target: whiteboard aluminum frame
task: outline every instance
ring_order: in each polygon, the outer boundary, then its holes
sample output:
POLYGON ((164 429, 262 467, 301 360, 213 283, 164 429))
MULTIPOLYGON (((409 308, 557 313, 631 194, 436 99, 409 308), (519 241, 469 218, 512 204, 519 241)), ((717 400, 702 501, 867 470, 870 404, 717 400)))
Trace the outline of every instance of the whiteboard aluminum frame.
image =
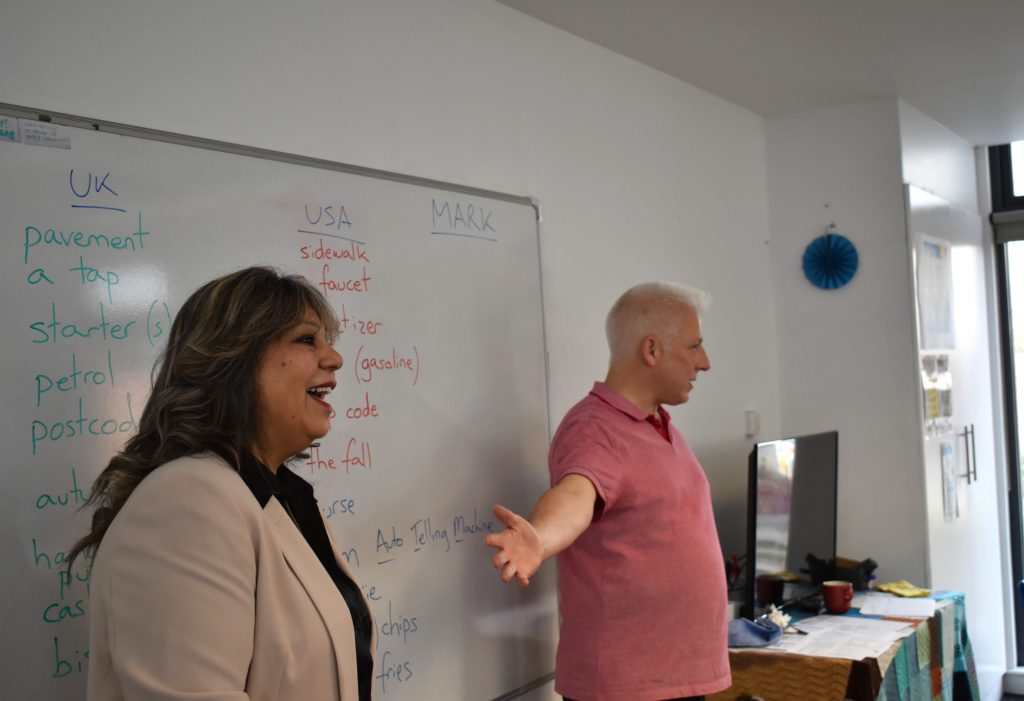
POLYGON ((533 198, 427 178, 262 148, 159 130, 69 114, 31 108, 0 102, 0 114, 54 124, 187 146, 315 168, 398 182, 413 185, 450 191, 530 206, 534 209, 536 220, 540 221, 540 204, 533 198))

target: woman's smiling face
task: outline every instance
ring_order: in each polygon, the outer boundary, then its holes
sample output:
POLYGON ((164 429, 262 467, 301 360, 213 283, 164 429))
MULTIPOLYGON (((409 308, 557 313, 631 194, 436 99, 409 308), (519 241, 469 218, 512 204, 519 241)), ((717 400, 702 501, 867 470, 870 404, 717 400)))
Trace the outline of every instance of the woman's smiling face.
POLYGON ((329 431, 332 408, 323 398, 336 387, 335 372, 342 367, 343 359, 328 341, 319 318, 313 310, 307 309, 302 321, 270 342, 264 352, 257 370, 257 379, 260 401, 260 431, 252 453, 273 471, 287 459, 300 452, 329 431))

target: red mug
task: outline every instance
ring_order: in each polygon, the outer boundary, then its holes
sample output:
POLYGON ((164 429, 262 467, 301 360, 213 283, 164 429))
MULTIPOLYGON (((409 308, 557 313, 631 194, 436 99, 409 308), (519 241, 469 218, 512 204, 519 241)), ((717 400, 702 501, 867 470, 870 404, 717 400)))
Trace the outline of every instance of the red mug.
POLYGON ((835 580, 822 582, 824 604, 827 612, 834 614, 843 614, 850 610, 853 595, 853 584, 847 581, 835 580))

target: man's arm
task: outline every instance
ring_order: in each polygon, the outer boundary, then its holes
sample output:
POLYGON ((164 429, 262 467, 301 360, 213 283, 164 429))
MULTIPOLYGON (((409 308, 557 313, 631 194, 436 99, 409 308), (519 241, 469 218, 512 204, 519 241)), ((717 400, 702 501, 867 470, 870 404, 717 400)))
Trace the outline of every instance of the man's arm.
POLYGON ((503 532, 486 535, 484 543, 498 550, 491 560, 495 568, 500 570, 501 579, 506 583, 515 577, 521 586, 526 586, 543 561, 568 547, 592 522, 598 494, 590 480, 582 475, 568 474, 558 484, 541 495, 528 520, 500 505, 494 506, 493 513, 507 527, 503 532))

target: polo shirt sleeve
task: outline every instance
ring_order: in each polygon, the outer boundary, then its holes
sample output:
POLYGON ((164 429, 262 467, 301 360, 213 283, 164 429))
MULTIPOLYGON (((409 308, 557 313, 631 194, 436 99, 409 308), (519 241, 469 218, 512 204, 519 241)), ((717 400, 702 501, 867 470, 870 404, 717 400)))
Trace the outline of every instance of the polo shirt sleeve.
POLYGON ((622 490, 623 476, 621 468, 623 447, 620 440, 615 439, 601 426, 591 421, 573 420, 561 426, 551 448, 549 466, 552 486, 569 474, 582 475, 591 481, 603 505, 594 519, 599 518, 600 512, 613 505, 622 490))

